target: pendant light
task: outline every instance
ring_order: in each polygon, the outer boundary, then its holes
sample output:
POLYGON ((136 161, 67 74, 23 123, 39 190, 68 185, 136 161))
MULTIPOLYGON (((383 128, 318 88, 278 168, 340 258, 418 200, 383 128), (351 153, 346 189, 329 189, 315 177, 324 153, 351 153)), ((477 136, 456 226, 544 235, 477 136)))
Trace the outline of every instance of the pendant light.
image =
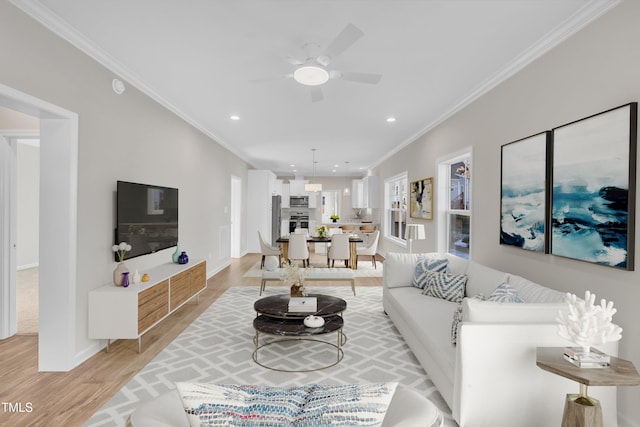
POLYGON ((350 195, 350 188, 349 171, 348 167, 349 163, 348 161, 345 161, 346 181, 345 188, 344 186, 343 194, 346 196, 350 195))
POLYGON ((316 149, 314 148, 312 149, 313 157, 313 178, 310 183, 305 184, 305 191, 312 192, 318 192, 322 191, 322 184, 316 183, 314 183, 315 179, 315 170, 316 164, 315 155, 316 149))

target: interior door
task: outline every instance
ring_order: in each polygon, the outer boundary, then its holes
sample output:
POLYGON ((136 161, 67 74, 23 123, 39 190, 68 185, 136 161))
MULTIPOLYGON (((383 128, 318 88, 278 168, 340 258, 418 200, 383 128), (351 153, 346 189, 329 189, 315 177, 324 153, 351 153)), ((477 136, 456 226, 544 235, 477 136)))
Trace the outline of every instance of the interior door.
POLYGON ((2 283, 0 287, 1 301, 0 314, 0 340, 13 335, 17 332, 16 291, 16 229, 17 209, 16 205, 17 189, 17 145, 15 141, 0 136, 0 263, 0 276, 2 283))

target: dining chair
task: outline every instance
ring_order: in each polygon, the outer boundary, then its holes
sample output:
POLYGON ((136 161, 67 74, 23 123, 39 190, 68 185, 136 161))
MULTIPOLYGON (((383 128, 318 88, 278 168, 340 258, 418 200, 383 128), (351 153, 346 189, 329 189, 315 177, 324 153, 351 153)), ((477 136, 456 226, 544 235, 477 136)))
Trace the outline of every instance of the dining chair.
POLYGON ((302 260, 303 266, 309 267, 309 259, 310 255, 307 240, 307 235, 302 233, 295 233, 289 235, 288 250, 288 260, 302 260))
POLYGON ((344 260, 345 264, 345 267, 349 267, 350 249, 349 234, 340 233, 332 235, 331 244, 328 250, 327 259, 327 266, 333 267, 336 259, 339 260, 344 260))
POLYGON ((355 230, 355 226, 353 225, 343 225, 339 227, 341 229, 343 233, 353 233, 355 230))
POLYGON ((376 262, 375 255, 376 257, 378 242, 380 233, 379 229, 371 233, 368 244, 356 247, 356 251, 357 257, 364 256, 371 256, 371 260, 375 270, 377 267, 376 262))
POLYGON ((262 235, 261 231, 258 231, 260 247, 262 256, 260 269, 264 268, 266 256, 278 256, 278 266, 281 267, 282 256, 282 252, 280 248, 272 246, 266 242, 262 235))

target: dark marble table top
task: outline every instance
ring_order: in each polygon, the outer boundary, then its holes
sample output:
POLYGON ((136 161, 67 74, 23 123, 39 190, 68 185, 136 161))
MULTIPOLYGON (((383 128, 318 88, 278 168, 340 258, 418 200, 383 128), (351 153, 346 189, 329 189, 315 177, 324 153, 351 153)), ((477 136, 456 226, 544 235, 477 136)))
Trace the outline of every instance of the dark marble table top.
POLYGON ((346 310, 347 305, 346 301, 340 298, 332 296, 317 294, 311 294, 307 296, 317 298, 317 312, 289 312, 288 307, 290 295, 278 295, 261 298, 254 303, 254 309, 258 315, 265 315, 273 318, 290 319, 303 319, 310 315, 320 316, 326 318, 332 316, 338 315, 346 310))
POLYGON ((337 315, 325 317, 325 322, 323 326, 314 328, 306 327, 301 319, 292 319, 276 318, 264 315, 259 315, 254 319, 253 324, 254 329, 259 332, 277 336, 296 337, 303 337, 326 334, 340 330, 343 326, 344 322, 342 316, 337 315))

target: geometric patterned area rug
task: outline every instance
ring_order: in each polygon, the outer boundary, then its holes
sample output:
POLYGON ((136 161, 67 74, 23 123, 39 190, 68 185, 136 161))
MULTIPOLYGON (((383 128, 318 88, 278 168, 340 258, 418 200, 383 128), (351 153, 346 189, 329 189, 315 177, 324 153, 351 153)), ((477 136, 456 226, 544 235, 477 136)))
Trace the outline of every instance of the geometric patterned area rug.
MULTIPOLYGON (((353 270, 355 277, 383 277, 383 263, 378 261, 375 269, 369 260, 363 260, 358 263, 358 268, 353 270)), ((258 277, 262 277, 263 270, 260 267, 260 261, 258 261, 242 276, 247 278, 258 277)), ((313 268, 320 269, 327 267, 326 262, 314 262, 312 259, 311 266, 313 268)), ((339 261, 339 267, 337 262, 336 264, 336 268, 342 268, 343 264, 339 261)))
MULTIPOLYGON (((431 400, 444 414, 446 427, 455 427, 449 408, 392 323, 382 311, 382 287, 357 287, 357 296, 353 296, 350 286, 307 287, 309 292, 337 296, 347 301, 347 308, 344 314, 344 332, 348 339, 343 347, 345 357, 335 366, 311 372, 293 373, 274 371, 261 366, 252 361, 254 330, 252 324, 255 315, 253 304, 259 297, 257 287, 244 286, 230 288, 161 352, 83 425, 90 427, 124 427, 127 418, 139 402, 153 398, 175 387, 175 382, 193 382, 227 384, 253 384, 277 386, 316 384, 330 385, 395 381, 422 394, 431 400)), ((278 353, 276 362, 286 364, 288 368, 307 368, 324 363, 323 358, 336 356, 335 351, 324 350, 330 346, 300 341, 268 346, 269 350, 278 353)), ((272 287, 265 290, 263 296, 282 294, 282 288, 272 287)), ((260 363, 268 362, 260 353, 260 363)), ((327 341, 332 342, 334 335, 327 335, 327 341)))

